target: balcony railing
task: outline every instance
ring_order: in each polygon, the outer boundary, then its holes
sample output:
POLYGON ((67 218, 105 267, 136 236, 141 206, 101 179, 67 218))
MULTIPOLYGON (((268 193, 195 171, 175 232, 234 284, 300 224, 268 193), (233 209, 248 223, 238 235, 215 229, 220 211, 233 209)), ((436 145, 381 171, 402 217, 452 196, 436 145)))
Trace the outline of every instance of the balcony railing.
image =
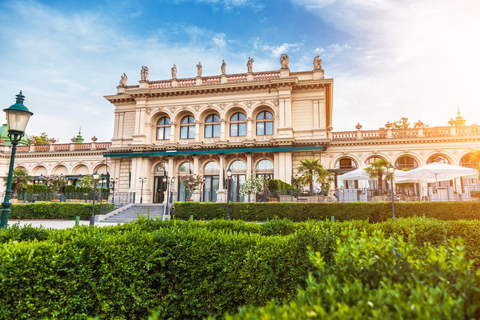
POLYGON ((348 140, 373 139, 398 139, 411 138, 434 137, 459 136, 465 136, 480 135, 480 126, 474 125, 470 126, 464 126, 458 127, 454 126, 417 128, 407 129, 390 129, 370 130, 366 131, 362 130, 353 131, 335 132, 329 133, 330 139, 339 141, 348 140))
POLYGON ((105 150, 112 146, 110 142, 95 143, 84 143, 76 144, 78 143, 62 144, 38 145, 39 146, 34 145, 30 146, 21 146, 17 147, 17 153, 38 152, 47 152, 70 151, 76 151, 99 150, 105 150))

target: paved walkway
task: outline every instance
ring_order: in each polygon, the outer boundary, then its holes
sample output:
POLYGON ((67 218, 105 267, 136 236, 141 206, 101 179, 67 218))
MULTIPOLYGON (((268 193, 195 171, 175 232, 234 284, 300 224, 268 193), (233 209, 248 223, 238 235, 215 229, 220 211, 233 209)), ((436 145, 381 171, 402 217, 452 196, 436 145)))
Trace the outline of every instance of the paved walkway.
MULTIPOLYGON (((9 219, 8 223, 10 226, 19 222, 21 226, 29 224, 33 227, 42 226, 46 228, 57 229, 64 229, 71 228, 75 226, 75 220, 13 220, 9 219)), ((102 226, 117 225, 117 223, 96 223, 95 226, 102 226)), ((79 225, 89 225, 89 220, 80 220, 79 225)))

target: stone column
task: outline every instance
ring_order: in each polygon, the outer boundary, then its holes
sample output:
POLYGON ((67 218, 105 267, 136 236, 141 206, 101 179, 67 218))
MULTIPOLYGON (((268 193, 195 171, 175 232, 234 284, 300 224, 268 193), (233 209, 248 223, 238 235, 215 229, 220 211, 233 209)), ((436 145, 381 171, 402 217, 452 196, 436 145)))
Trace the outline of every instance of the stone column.
POLYGON ((247 179, 251 177, 252 176, 253 158, 251 153, 247 153, 246 155, 247 159, 246 164, 246 177, 247 179))
POLYGON ((200 142, 200 122, 199 120, 195 120, 195 142, 200 142))
POLYGON ((249 117, 245 120, 247 120, 247 138, 248 140, 252 140, 253 138, 252 125, 253 119, 250 117, 249 117))
POLYGON ((193 173, 198 175, 200 172, 200 156, 196 155, 193 156, 194 161, 193 166, 193 173))
POLYGON ((225 119, 221 119, 220 122, 221 129, 220 134, 220 140, 222 141, 226 140, 225 129, 226 125, 225 123, 225 119))
POLYGON ((219 155, 220 159, 219 181, 219 188, 217 192, 217 202, 226 202, 227 200, 227 193, 226 195, 227 190, 225 189, 224 182, 225 159, 225 155, 219 155))
POLYGON ((174 143, 175 139, 175 130, 176 122, 172 121, 170 123, 171 127, 170 134, 170 142, 173 143, 174 143))

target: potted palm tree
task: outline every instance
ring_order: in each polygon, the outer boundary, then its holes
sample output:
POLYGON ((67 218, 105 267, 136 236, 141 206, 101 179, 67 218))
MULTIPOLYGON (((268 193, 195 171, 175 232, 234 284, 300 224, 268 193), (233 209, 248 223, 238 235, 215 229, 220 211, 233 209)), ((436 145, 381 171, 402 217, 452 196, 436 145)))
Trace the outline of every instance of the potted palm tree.
POLYGON ((377 159, 371 163, 365 168, 364 169, 371 179, 378 179, 378 192, 377 196, 382 197, 380 198, 375 197, 376 200, 383 200, 383 178, 385 171, 386 173, 387 168, 390 163, 387 160, 383 159, 377 159))
POLYGON ((300 166, 298 168, 298 173, 302 175, 301 178, 301 182, 309 186, 310 195, 314 194, 313 193, 313 186, 314 182, 319 182, 322 186, 321 188, 323 193, 327 192, 328 194, 329 185, 332 180, 332 173, 325 169, 321 163, 320 165, 320 159, 316 159, 310 160, 311 159, 306 159, 300 162, 300 166))

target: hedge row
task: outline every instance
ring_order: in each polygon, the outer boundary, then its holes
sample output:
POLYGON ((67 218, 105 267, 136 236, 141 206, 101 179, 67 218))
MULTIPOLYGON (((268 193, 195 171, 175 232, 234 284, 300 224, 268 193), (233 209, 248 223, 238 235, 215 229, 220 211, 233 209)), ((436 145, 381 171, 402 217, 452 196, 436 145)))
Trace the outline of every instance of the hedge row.
POLYGON ((336 250, 334 264, 325 264, 320 254, 311 253, 317 270, 313 277, 309 277, 307 288, 299 291, 295 300, 281 305, 273 301, 261 308, 243 307, 236 316, 225 316, 225 320, 274 319, 294 320, 302 319, 480 319, 480 272, 472 272, 472 264, 464 258, 463 243, 459 240, 452 240, 446 248, 425 247, 421 250, 411 243, 406 242, 400 237, 384 238, 383 234, 377 231, 370 237, 361 236, 354 230, 350 230, 347 241, 340 242, 336 250))
MULTIPOLYGON (((185 319, 200 319, 207 316, 221 316, 227 311, 234 312, 241 306, 247 304, 262 305, 274 297, 289 299, 295 297, 297 285, 305 286, 308 273, 314 270, 306 248, 310 246, 323 254, 327 262, 334 260, 331 254, 335 241, 335 236, 318 227, 316 231, 299 231, 286 236, 263 236, 257 233, 238 233, 220 229, 209 230, 199 227, 192 227, 193 223, 170 221, 156 224, 161 229, 145 232, 140 223, 133 224, 134 228, 105 227, 101 228, 77 227, 72 230, 47 231, 47 241, 8 241, 0 246, 0 319, 28 319, 49 317, 56 318, 83 319, 89 316, 112 319, 137 319, 146 318, 151 310, 159 310, 160 318, 185 319)), ((11 232, 18 234, 18 229, 12 228, 11 232)))
MULTIPOLYGON (((92 213, 92 204, 86 203, 76 203, 54 202, 36 202, 34 203, 20 203, 12 204, 9 219, 75 219, 76 216, 80 216, 80 219, 84 220, 88 220, 92 213)), ((108 203, 103 203, 103 210, 104 214, 113 210, 114 208, 114 204, 108 203)), ((99 214, 101 204, 97 203, 95 205, 95 214, 99 214)))
POLYGON ((66 318, 83 320, 89 316, 120 319, 146 319, 152 310, 158 310, 159 318, 192 319, 236 313, 238 307, 249 305, 262 306, 274 298, 278 301, 295 299, 297 287, 306 288, 303 300, 296 299, 301 311, 289 305, 282 306, 270 303, 268 309, 244 309, 238 318, 254 319, 258 312, 267 320, 269 312, 278 315, 287 308, 292 315, 289 319, 305 319, 317 309, 320 320, 322 309, 333 318, 362 318, 362 314, 387 316, 389 311, 393 318, 409 318, 424 314, 426 318, 479 318, 480 299, 479 272, 472 269, 472 258, 480 256, 480 221, 441 221, 433 219, 415 218, 390 220, 372 225, 365 221, 353 221, 342 223, 319 221, 296 223, 286 220, 274 220, 261 224, 219 220, 198 222, 145 220, 113 227, 79 227, 63 230, 13 226, 0 231, 0 319, 66 318), (449 244, 451 237, 464 237, 464 243, 449 244), (316 280, 307 278, 309 272, 316 272, 316 280), (318 254, 312 259, 307 247, 318 254), (368 306, 374 310, 364 310, 368 306))
MULTIPOLYGON (((278 203, 230 203, 229 210, 230 218, 247 221, 264 221, 275 218, 286 218, 296 222, 311 220, 322 220, 329 219, 333 216, 337 221, 356 220, 368 220, 372 222, 384 221, 392 217, 392 206, 390 202, 356 202, 334 203, 309 203, 282 202, 278 203)), ((480 218, 480 202, 466 202, 452 201, 450 202, 400 202, 395 204, 395 211, 396 217, 427 217, 442 220, 475 220, 480 218)), ((225 218, 228 204, 224 203, 176 202, 174 206, 175 218, 187 220, 192 214, 194 219, 203 220, 220 219, 225 218)))

